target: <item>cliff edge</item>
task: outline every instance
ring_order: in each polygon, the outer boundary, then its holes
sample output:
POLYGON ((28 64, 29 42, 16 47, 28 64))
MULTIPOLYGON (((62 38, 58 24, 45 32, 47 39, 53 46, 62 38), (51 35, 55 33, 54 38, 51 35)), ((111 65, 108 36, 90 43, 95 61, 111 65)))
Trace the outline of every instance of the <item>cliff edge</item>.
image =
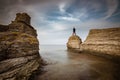
POLYGON ((90 30, 89 35, 88 35, 86 40, 81 44, 81 49, 82 51, 86 51, 97 52, 106 54, 116 56, 120 56, 120 27, 116 28, 112 28, 106 29, 94 29, 90 30))
POLYGON ((30 16, 28 14, 24 13, 18 13, 16 16, 16 18, 11 24, 7 25, 0 25, 0 80, 28 80, 32 73, 40 68, 42 61, 42 60, 39 54, 39 42, 38 42, 36 30, 30 25, 30 16))

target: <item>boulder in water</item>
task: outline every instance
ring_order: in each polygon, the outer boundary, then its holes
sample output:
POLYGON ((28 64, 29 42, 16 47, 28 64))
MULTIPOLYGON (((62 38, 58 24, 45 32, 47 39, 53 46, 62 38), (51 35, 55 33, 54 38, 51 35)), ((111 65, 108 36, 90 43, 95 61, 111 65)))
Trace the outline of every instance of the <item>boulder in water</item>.
POLYGON ((77 35, 74 35, 70 36, 70 37, 67 43, 67 48, 70 49, 80 49, 80 44, 82 43, 81 38, 77 35))

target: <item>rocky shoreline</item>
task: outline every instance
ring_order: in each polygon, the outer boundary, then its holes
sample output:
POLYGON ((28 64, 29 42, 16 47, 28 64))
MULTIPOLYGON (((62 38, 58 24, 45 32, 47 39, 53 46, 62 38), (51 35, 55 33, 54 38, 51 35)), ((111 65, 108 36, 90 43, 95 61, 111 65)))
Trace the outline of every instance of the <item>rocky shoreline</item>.
POLYGON ((30 25, 30 19, 31 19, 29 15, 25 13, 18 13, 16 16, 15 20, 10 23, 11 24, 4 26, 6 25, 0 25, 0 80, 28 80, 32 74, 38 70, 42 65, 42 61, 41 57, 39 53, 39 42, 38 42, 36 30, 30 25))
POLYGON ((105 54, 106 54, 114 56, 120 56, 120 28, 119 27, 117 28, 100 29, 94 29, 90 30, 89 34, 88 34, 87 38, 81 45, 80 49, 84 51, 96 52, 101 53, 103 53, 100 55, 105 54))
POLYGON ((79 39, 72 38, 71 42, 69 38, 68 43, 72 43, 71 45, 67 45, 68 49, 68 51, 72 51, 82 53, 80 52, 85 53, 83 52, 88 53, 94 55, 105 57, 113 60, 118 61, 120 62, 120 29, 118 26, 117 28, 113 28, 101 29, 94 29, 90 30, 90 31, 86 39, 83 43, 78 44, 77 45, 81 46, 78 48, 74 46, 73 48, 68 48, 74 45, 76 45, 76 43, 73 41, 77 40, 75 41, 78 42, 81 40, 79 39))

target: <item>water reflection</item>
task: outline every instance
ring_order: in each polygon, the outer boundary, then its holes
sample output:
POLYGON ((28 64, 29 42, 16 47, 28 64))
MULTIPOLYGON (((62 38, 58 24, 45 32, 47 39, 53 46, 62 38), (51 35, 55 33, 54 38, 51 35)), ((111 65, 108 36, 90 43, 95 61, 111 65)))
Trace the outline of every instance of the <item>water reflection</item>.
POLYGON ((117 74, 118 76, 119 71, 118 70, 118 65, 109 60, 107 60, 107 59, 96 56, 90 55, 91 54, 82 53, 80 54, 66 51, 64 47, 65 46, 44 46, 43 48, 45 49, 41 50, 41 56, 42 56, 44 60, 46 60, 49 64, 44 67, 45 73, 41 75, 38 75, 35 80, 119 80, 117 74), (49 48, 52 47, 52 49, 49 48))

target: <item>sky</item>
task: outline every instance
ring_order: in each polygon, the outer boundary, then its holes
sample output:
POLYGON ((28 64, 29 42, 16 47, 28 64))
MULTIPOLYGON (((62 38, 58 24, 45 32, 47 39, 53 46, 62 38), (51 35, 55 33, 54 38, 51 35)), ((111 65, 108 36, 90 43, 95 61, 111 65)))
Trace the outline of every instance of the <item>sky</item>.
POLYGON ((28 13, 31 17, 31 25, 37 30, 38 36, 39 41, 41 45, 66 45, 67 42, 69 37, 72 35, 72 30, 75 26, 77 35, 81 38, 83 42, 86 38, 88 34, 90 29, 98 29, 107 28, 120 27, 120 0, 0 0, 0 24, 10 24, 12 20, 13 21, 15 17, 17 12, 24 13, 22 12, 28 13))

